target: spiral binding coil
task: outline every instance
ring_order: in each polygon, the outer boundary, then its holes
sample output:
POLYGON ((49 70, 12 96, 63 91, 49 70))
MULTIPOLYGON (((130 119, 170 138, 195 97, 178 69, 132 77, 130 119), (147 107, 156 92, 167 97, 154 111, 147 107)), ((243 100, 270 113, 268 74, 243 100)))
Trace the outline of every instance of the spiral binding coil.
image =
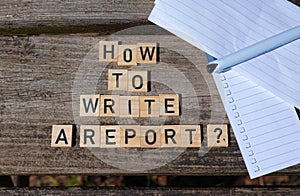
POLYGON ((223 86, 225 90, 225 93, 227 97, 227 100, 231 107, 231 109, 234 115, 234 117, 239 128, 239 132, 242 136, 242 141, 245 142, 245 146, 248 152, 248 154, 251 159, 251 163, 253 166, 254 172, 258 172, 260 171, 260 167, 257 165, 257 161, 254 157, 255 154, 253 150, 252 151, 252 146, 250 142, 249 143, 249 138, 247 134, 246 135, 246 130, 244 126, 243 127, 243 122, 240 117, 241 117, 238 111, 238 108, 233 97, 231 96, 232 94, 231 90, 229 88, 230 86, 225 76, 222 76, 221 81, 223 82, 223 86))

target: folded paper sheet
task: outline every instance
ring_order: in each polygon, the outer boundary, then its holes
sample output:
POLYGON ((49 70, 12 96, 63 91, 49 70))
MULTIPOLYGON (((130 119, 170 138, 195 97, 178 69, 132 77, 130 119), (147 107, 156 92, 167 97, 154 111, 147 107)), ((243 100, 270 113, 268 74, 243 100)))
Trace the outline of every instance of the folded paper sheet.
MULTIPOLYGON (((234 67, 230 71, 220 74, 213 74, 238 142, 251 178, 257 177, 300 163, 300 149, 296 145, 300 140, 300 124, 294 106, 300 108, 300 61, 300 40, 298 40, 266 54, 234 67)), ((267 38, 287 30, 300 24, 300 11, 298 7, 285 0, 258 0, 254 1, 244 0, 233 0, 229 1, 221 0, 212 1, 208 0, 157 0, 155 7, 150 15, 149 20, 166 29, 218 59, 267 38)))

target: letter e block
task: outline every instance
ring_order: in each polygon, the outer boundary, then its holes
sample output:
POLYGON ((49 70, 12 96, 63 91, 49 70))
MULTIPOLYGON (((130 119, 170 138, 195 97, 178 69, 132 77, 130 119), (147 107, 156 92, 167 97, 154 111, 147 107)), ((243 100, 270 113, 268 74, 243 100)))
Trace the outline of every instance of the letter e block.
POLYGON ((146 71, 129 71, 128 74, 128 91, 131 92, 148 92, 148 72, 146 71))
POLYGON ((160 113, 160 109, 159 96, 141 96, 140 99, 140 117, 159 117, 160 113))
POLYGON ((84 125, 80 126, 80 147, 100 147, 100 126, 95 125, 84 125))
POLYGON ((100 116, 103 117, 115 117, 119 116, 119 112, 120 108, 119 101, 120 96, 118 95, 101 95, 100 99, 101 104, 100 109, 100 116))
POLYGON ((152 64, 156 64, 157 62, 157 56, 158 52, 157 43, 139 43, 137 44, 138 48, 138 63, 142 64, 145 63, 152 64))
POLYGON ((120 96, 120 117, 130 117, 134 118, 135 117, 139 117, 140 115, 140 107, 139 109, 140 103, 140 97, 138 96, 120 96))
POLYGON ((141 147, 144 148, 160 148, 161 146, 160 142, 161 142, 160 136, 161 134, 161 127, 159 126, 141 126, 141 147))
POLYGON ((53 125, 52 128, 52 132, 51 147, 72 147, 72 143, 73 129, 73 125, 53 125))
POLYGON ((108 72, 108 90, 112 91, 114 90, 118 90, 127 91, 127 83, 128 77, 127 72, 128 72, 127 70, 123 70, 119 69, 117 70, 109 69, 108 72))
POLYGON ((137 46, 135 45, 120 45, 119 48, 118 62, 118 66, 137 66, 137 46))
POLYGON ((161 146, 162 148, 171 147, 181 147, 181 139, 180 126, 178 125, 163 125, 161 131, 161 146))
POLYGON ((180 110, 179 95, 177 94, 161 94, 159 95, 160 101, 160 115, 163 116, 179 116, 180 114, 180 110))
POLYGON ((100 131, 101 129, 100 144, 101 148, 120 148, 120 127, 118 126, 101 126, 100 131))
POLYGON ((202 133, 201 130, 201 126, 199 125, 180 125, 181 139, 181 146, 184 147, 190 147, 197 148, 201 147, 201 142, 202 138, 201 137, 202 133))
POLYGON ((80 116, 83 117, 99 116, 100 100, 100 95, 81 95, 80 98, 80 116))
POLYGON ((209 124, 207 127, 207 140, 208 146, 217 147, 228 147, 228 125, 224 124, 219 124, 221 125, 214 124, 216 125, 209 124))
POLYGON ((100 41, 99 44, 99 61, 102 62, 117 62, 118 58, 118 41, 100 41))
POLYGON ((120 126, 121 138, 121 147, 134 148, 140 148, 141 146, 141 139, 140 126, 130 126, 122 125, 120 126))

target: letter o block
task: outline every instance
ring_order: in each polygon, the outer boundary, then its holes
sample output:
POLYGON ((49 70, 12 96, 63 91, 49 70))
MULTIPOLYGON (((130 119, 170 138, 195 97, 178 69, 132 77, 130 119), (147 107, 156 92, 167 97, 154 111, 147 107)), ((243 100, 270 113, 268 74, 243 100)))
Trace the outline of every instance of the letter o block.
POLYGON ((160 148, 161 146, 160 141, 161 141, 160 137, 161 133, 161 127, 159 126, 141 126, 141 148, 160 148))
POLYGON ((146 71, 129 71, 128 74, 128 79, 127 84, 129 93, 130 92, 148 92, 148 72, 146 71))

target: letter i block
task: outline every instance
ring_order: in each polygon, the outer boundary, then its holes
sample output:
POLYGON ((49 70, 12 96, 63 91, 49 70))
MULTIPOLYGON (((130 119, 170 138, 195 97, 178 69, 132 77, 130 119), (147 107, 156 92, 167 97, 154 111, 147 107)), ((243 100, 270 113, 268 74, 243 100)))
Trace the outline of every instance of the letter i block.
POLYGON ((102 117, 115 117, 119 116, 120 105, 119 102, 120 96, 118 95, 101 95, 100 100, 101 98, 100 115, 102 117))
POLYGON ((100 131, 101 129, 100 143, 100 147, 103 148, 120 148, 120 127, 118 126, 101 126, 100 131))
POLYGON ((157 43, 137 43, 138 49, 138 63, 142 64, 145 63, 152 64, 156 64, 157 62, 157 56, 158 52, 157 43))
POLYGON ((146 71, 129 71, 128 74, 128 91, 131 92, 148 92, 148 72, 146 71))
POLYGON ((141 96, 140 99, 140 117, 159 117, 160 113, 160 109, 159 96, 141 96))
POLYGON ((119 48, 118 62, 118 66, 137 66, 137 46, 135 45, 120 45, 119 48))
POLYGON ((140 97, 138 96, 120 96, 120 117, 127 117, 136 118, 140 116, 140 110, 139 106, 140 102, 140 97))
POLYGON ((80 116, 83 117, 99 116, 100 99, 100 95, 81 95, 80 98, 80 116))
POLYGON ((180 114, 180 110, 179 95, 177 94, 161 94, 159 95, 160 101, 160 115, 163 116, 179 116, 180 114))
POLYGON ((201 126, 199 125, 180 125, 181 139, 181 146, 184 147, 190 147, 197 148, 201 147, 202 134, 201 130, 201 126))
POLYGON ((161 146, 160 141, 161 143, 160 135, 161 137, 161 127, 159 126, 141 126, 141 148, 160 148, 161 146))
POLYGON ((208 146, 217 147, 228 147, 228 125, 224 124, 219 124, 221 125, 214 124, 216 125, 209 124, 207 127, 207 140, 208 146))
POLYGON ((127 70, 123 70, 121 69, 117 70, 109 69, 108 72, 108 90, 112 91, 114 90, 118 90, 127 91, 127 86, 128 72, 127 70))
POLYGON ((120 126, 121 138, 121 147, 134 148, 140 148, 141 146, 141 139, 140 126, 130 126, 122 125, 120 126))
POLYGON ((118 41, 100 41, 99 44, 99 61, 102 62, 117 62, 118 58, 118 41))
POLYGON ((51 147, 72 147, 72 143, 73 129, 73 125, 53 125, 52 128, 52 132, 51 147))
POLYGON ((161 146, 162 148, 171 147, 181 147, 181 139, 180 126, 178 125, 163 125, 161 131, 161 146))
POLYGON ((80 147, 100 147, 100 126, 95 125, 84 125, 80 126, 80 147))

